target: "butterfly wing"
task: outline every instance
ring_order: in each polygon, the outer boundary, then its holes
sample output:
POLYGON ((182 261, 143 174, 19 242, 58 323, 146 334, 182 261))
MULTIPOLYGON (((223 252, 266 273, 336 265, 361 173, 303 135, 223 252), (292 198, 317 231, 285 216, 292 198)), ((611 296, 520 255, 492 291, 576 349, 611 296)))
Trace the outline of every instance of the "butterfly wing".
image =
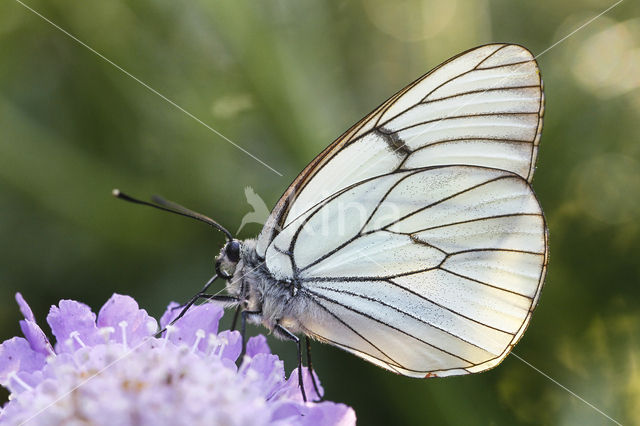
POLYGON ((542 212, 530 186, 540 137, 543 109, 542 85, 536 62, 528 50, 516 45, 493 44, 477 48, 456 56, 407 86, 346 132, 308 165, 280 199, 259 237, 256 251, 276 278, 295 281, 310 310, 299 316, 300 326, 309 335, 334 344, 376 364, 402 374, 414 376, 460 374, 484 370, 500 363, 521 336, 529 321, 543 281, 547 255, 546 228, 542 212))

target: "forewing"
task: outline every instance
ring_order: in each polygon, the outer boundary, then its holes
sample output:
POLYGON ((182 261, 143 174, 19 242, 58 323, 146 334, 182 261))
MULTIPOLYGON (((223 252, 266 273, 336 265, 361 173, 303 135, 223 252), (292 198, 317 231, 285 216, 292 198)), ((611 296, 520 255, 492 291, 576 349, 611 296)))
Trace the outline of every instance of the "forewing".
POLYGON ((351 185, 399 170, 412 170, 432 165, 471 165, 491 167, 516 173, 528 181, 532 179, 542 124, 543 106, 542 83, 535 60, 529 51, 518 45, 492 44, 479 47, 461 54, 442 64, 401 90, 347 131, 312 161, 300 174, 279 200, 266 223, 258 239, 257 251, 259 256, 264 257, 268 246, 279 233, 319 203, 351 185))

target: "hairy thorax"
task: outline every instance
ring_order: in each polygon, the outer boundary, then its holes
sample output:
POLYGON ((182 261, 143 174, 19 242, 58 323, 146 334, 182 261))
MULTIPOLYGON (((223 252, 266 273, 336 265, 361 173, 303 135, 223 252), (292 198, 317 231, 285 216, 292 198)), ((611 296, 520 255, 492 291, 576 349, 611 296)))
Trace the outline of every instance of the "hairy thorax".
POLYGON ((294 333, 306 331, 302 324, 307 313, 305 307, 308 301, 304 295, 295 291, 293 283, 276 279, 268 270, 264 260, 260 259, 255 250, 256 240, 251 239, 243 241, 240 254, 240 259, 236 266, 232 277, 227 282, 226 287, 229 294, 238 298, 243 310, 254 314, 247 316, 250 321, 260 323, 272 331, 278 324, 294 333))

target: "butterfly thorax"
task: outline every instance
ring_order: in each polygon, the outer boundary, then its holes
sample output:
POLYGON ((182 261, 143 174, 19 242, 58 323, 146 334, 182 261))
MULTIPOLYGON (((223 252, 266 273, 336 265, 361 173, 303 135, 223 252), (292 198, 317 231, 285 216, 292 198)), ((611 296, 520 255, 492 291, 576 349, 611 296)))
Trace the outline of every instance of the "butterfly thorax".
MULTIPOLYGON (((241 242, 240 258, 234 268, 232 277, 227 280, 226 287, 228 293, 239 299, 242 310, 258 314, 251 315, 247 317, 254 322, 259 323, 271 330, 278 324, 282 325, 293 332, 302 331, 297 318, 303 318, 306 304, 304 298, 294 292, 292 283, 276 279, 269 271, 264 260, 260 258, 256 252, 256 240, 250 239, 241 242)), ((219 259, 227 268, 232 265, 224 258, 224 249, 219 259)))

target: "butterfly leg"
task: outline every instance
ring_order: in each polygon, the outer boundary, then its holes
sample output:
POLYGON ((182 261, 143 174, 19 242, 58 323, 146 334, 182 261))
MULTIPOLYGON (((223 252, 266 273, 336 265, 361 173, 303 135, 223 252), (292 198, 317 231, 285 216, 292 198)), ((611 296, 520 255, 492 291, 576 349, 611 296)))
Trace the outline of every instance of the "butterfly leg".
POLYGON ((306 349, 307 353, 307 359, 308 369, 311 376, 313 386, 318 399, 318 400, 314 402, 319 402, 323 400, 323 396, 320 392, 316 381, 313 369, 311 357, 311 348, 310 339, 305 336, 306 349))
POLYGON ((241 311, 241 307, 242 306, 238 305, 235 311, 230 329, 232 331, 234 331, 236 329, 237 323, 238 318, 241 311))
POLYGON ((296 343, 297 347, 298 373, 298 379, 299 385, 304 402, 307 402, 307 399, 305 391, 303 382, 302 369, 302 356, 301 343, 300 338, 279 324, 274 327, 274 332, 278 334, 279 336, 292 341, 296 343))
POLYGON ((237 362, 242 363, 244 356, 246 352, 246 327, 247 317, 251 318, 260 319, 262 312, 260 311, 241 311, 241 328, 240 330, 242 342, 242 347, 240 355, 237 362))
POLYGON ((182 305, 172 308, 173 310, 182 308, 182 310, 177 318, 171 324, 177 320, 177 319, 182 317, 186 312, 200 297, 200 296, 204 294, 212 284, 218 277, 216 273, 214 276, 207 281, 201 290, 194 295, 188 302, 182 305))

